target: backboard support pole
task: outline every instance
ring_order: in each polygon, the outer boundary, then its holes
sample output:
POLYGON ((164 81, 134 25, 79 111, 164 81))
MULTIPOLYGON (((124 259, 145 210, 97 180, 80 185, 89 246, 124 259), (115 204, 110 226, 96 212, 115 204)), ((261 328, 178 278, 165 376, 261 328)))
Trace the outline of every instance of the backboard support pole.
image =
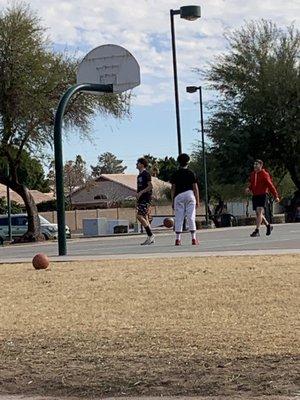
POLYGON ((62 135, 62 127, 63 117, 68 103, 73 95, 77 93, 86 91, 91 92, 113 93, 113 84, 105 84, 81 83, 72 86, 65 92, 60 101, 55 115, 54 132, 54 143, 55 163, 56 185, 57 212, 58 234, 58 248, 59 256, 63 256, 67 254, 65 219, 65 204, 64 187, 63 164, 62 135))

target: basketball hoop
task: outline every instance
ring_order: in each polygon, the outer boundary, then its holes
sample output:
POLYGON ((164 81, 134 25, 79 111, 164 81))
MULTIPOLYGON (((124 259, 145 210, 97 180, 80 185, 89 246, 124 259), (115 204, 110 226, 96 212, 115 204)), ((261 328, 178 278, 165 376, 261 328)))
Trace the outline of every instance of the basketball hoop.
POLYGON ((113 84, 113 93, 120 93, 132 89, 140 84, 140 67, 133 55, 126 49, 120 46, 111 44, 107 44, 95 48, 88 53, 81 62, 78 67, 77 74, 77 83, 83 83, 100 84, 104 85, 109 84, 113 84))

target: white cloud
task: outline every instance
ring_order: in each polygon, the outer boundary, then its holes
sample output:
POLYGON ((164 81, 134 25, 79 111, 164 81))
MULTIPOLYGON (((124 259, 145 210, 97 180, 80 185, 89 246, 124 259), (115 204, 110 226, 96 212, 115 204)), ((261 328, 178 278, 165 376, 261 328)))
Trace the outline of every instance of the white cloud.
MULTIPOLYGON (((183 5, 188 5, 191 1, 151 0, 90 0, 86 3, 79 0, 62 1, 58 0, 32 0, 27 3, 40 15, 44 25, 49 28, 48 34, 54 43, 80 51, 87 52, 98 45, 110 43, 118 44, 128 49, 136 58, 140 64, 142 76, 142 86, 134 92, 138 95, 136 100, 137 104, 148 105, 173 99, 173 77, 170 35, 170 23, 169 10, 178 8, 183 5), (164 86, 164 93, 160 92, 164 86)), ((300 21, 300 2, 296 0, 286 0, 283 4, 282 0, 209 0, 201 5, 202 18, 190 23, 175 16, 178 74, 181 86, 191 84, 199 78, 192 71, 193 66, 202 68, 218 54, 225 50, 225 42, 222 35, 226 28, 236 28, 242 25, 244 21, 263 18, 271 19, 279 25, 289 25, 294 21, 297 26, 300 21)), ((1 9, 7 6, 7 0, 0 0, 1 9)))

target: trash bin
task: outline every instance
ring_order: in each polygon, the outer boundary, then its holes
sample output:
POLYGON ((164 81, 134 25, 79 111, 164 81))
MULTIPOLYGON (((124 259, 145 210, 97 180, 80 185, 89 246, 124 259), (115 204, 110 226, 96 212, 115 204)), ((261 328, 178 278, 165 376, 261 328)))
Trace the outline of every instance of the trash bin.
POLYGON ((232 215, 230 214, 221 214, 220 219, 220 227, 231 227, 233 225, 232 220, 232 215))

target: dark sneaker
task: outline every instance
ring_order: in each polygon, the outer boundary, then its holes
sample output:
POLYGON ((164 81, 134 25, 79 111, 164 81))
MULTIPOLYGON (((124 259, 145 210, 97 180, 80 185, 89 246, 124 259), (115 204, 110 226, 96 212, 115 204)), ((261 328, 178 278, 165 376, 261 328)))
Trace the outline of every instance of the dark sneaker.
POLYGON ((273 225, 272 227, 269 223, 269 225, 267 225, 266 235, 268 236, 271 235, 273 229, 273 225))
POLYGON ((175 245, 176 246, 180 246, 181 244, 181 240, 177 239, 176 238, 175 245))
POLYGON ((259 237, 260 235, 259 230, 255 229, 254 232, 253 232, 249 235, 252 237, 259 237))
POLYGON ((199 245, 199 243, 198 239, 192 239, 192 245, 199 245))

